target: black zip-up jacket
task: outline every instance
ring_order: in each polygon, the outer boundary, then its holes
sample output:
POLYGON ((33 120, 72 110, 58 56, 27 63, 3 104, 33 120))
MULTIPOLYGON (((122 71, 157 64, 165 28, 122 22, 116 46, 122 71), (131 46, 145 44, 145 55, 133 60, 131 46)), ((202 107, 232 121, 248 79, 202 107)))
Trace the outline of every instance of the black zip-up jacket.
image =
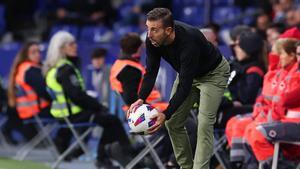
POLYGON ((47 101, 51 101, 51 98, 48 93, 46 89, 46 85, 45 80, 42 74, 41 69, 42 68, 32 67, 31 67, 26 71, 25 76, 25 82, 30 85, 37 94, 39 98, 43 98, 49 100, 47 101))
MULTIPOLYGON (((65 95, 69 98, 70 98, 73 103, 88 111, 96 111, 101 112, 107 109, 107 108, 98 103, 97 99, 94 98, 88 95, 87 95, 86 91, 81 88, 80 83, 76 75, 76 73, 73 67, 67 64, 59 68, 57 74, 57 81, 62 85, 65 95)), ((68 59, 73 63, 76 67, 76 61, 75 63, 74 59, 68 59)))
MULTIPOLYGON (((130 106, 135 101, 138 99, 138 95, 139 85, 142 78, 142 72, 138 69, 132 66, 129 65, 122 69, 122 71, 118 74, 117 78, 121 83, 124 90, 123 91, 121 94, 124 101, 126 105, 130 106)), ((138 62, 138 61, 130 57, 122 56, 124 57, 119 58, 119 60, 129 60, 133 61, 138 62)))
POLYGON ((191 90, 192 84, 194 78, 200 77, 206 74, 210 71, 216 68, 222 59, 222 55, 216 47, 206 40, 203 34, 196 28, 181 22, 175 21, 175 40, 169 45, 157 47, 151 44, 150 40, 147 37, 146 42, 146 52, 147 56, 146 61, 146 71, 139 96, 140 99, 146 100, 150 93, 154 85, 157 75, 159 69, 160 63, 161 58, 165 59, 179 74, 179 84, 176 92, 169 102, 170 103, 168 107, 165 111, 166 118, 169 119, 171 116, 183 102, 186 98, 191 90))
POLYGON ((255 101, 260 88, 262 87, 263 81, 263 74, 265 73, 263 67, 256 61, 244 61, 246 62, 239 63, 235 62, 231 64, 233 70, 237 72, 237 74, 228 88, 232 95, 233 101, 239 101, 243 104, 247 105, 248 104, 254 104, 255 101), (249 72, 247 71, 252 68, 254 67, 260 69, 260 72, 253 71, 249 72))

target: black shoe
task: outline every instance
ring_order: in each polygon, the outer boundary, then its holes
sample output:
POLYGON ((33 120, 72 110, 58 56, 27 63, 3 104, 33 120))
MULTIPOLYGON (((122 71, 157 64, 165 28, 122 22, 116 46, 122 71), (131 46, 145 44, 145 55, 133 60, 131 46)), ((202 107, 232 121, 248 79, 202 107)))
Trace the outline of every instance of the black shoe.
POLYGON ((129 163, 132 158, 133 158, 132 151, 130 148, 126 147, 122 147, 119 143, 115 142, 106 146, 106 151, 109 157, 117 161, 120 165, 125 166, 129 163))
POLYGON ((75 149, 65 157, 65 161, 70 161, 81 156, 84 152, 83 151, 80 147, 79 147, 75 149))
POLYGON ((12 145, 16 145, 19 143, 14 139, 13 138, 10 133, 11 132, 5 131, 7 130, 2 130, 2 131, 4 138, 8 144, 12 145))
POLYGON ((4 135, 4 138, 8 144, 16 146, 17 144, 18 146, 18 142, 14 140, 11 136, 4 135))
POLYGON ((67 148, 67 146, 65 146, 65 144, 62 139, 54 139, 54 143, 58 152, 60 153, 58 154, 62 154, 67 148))

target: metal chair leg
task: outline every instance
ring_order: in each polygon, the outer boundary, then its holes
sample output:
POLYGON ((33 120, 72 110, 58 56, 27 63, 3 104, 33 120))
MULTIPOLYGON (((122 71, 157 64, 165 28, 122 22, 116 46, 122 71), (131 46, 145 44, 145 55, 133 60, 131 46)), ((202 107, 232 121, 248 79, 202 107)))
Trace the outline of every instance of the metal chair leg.
POLYGON ((82 149, 86 155, 90 155, 89 151, 88 150, 85 145, 81 139, 79 139, 80 137, 77 132, 74 128, 72 123, 70 122, 68 118, 65 118, 65 120, 68 125, 69 126, 70 126, 69 128, 71 131, 73 135, 78 142, 79 145, 82 149))
POLYGON ((229 167, 227 163, 226 165, 226 161, 224 161, 224 157, 222 157, 220 153, 219 152, 219 151, 226 142, 226 136, 224 135, 218 140, 215 139, 214 147, 214 151, 213 153, 216 157, 222 167, 222 168, 227 169, 228 169, 228 166, 230 169, 230 165, 229 167))
POLYGON ((32 150, 35 147, 44 139, 45 139, 50 132, 55 128, 56 128, 56 124, 51 124, 53 125, 48 124, 50 125, 45 126, 44 131, 45 132, 41 131, 35 137, 26 144, 19 150, 14 158, 15 159, 20 160, 24 160, 26 157, 32 150))
POLYGON ((80 143, 78 142, 82 142, 82 139, 83 141, 85 137, 89 135, 92 130, 92 128, 90 128, 86 130, 82 135, 78 137, 79 138, 75 140, 75 142, 70 145, 67 150, 65 150, 63 154, 61 154, 51 167, 52 169, 56 169, 63 159, 80 143))
POLYGON ((259 169, 263 169, 263 163, 261 162, 259 162, 259 169))
POLYGON ((144 141, 147 147, 149 147, 150 151, 150 153, 155 162, 159 169, 165 169, 165 168, 162 162, 156 152, 154 148, 149 141, 145 136, 142 136, 142 138, 144 141))
POLYGON ((39 127, 46 137, 46 139, 51 148, 51 151, 55 158, 58 158, 59 154, 55 144, 50 136, 50 133, 47 133, 47 131, 45 131, 45 129, 41 119, 36 115, 34 117, 37 122, 37 123, 39 127))
POLYGON ((272 169, 277 169, 278 161, 279 152, 280 144, 279 142, 275 142, 274 152, 273 156, 272 169))
MULTIPOLYGON (((150 149, 147 145, 141 152, 137 155, 136 156, 133 160, 126 165, 125 169, 131 169, 140 161, 149 153, 150 149)), ((153 140, 150 144, 153 146, 151 147, 155 147, 165 136, 160 136, 159 138, 154 141, 153 140)))

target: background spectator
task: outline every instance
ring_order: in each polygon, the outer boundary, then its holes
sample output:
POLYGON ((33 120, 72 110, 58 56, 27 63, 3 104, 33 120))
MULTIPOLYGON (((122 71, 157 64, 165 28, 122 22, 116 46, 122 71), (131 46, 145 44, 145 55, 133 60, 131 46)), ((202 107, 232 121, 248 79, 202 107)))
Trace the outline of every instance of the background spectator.
POLYGON ((93 50, 91 57, 91 64, 86 67, 85 73, 85 81, 87 89, 89 92, 93 92, 100 102, 107 106, 109 105, 109 94, 110 90, 109 79, 110 66, 105 64, 105 59, 107 52, 107 50, 103 48, 97 48, 93 50))

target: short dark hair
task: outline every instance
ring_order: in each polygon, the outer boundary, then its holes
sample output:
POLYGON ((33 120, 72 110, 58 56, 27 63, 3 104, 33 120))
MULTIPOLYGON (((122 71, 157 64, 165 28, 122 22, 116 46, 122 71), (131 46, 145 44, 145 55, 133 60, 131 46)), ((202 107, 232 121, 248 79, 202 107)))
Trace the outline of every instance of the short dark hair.
POLYGON ((137 52, 138 48, 141 46, 142 42, 142 41, 139 35, 136 33, 130 32, 132 33, 128 33, 123 36, 120 41, 120 45, 123 53, 129 55, 131 55, 137 52))
POLYGON ((230 34, 230 36, 231 40, 235 41, 239 39, 240 35, 244 32, 251 32, 251 28, 249 26, 245 25, 238 25, 236 26, 231 30, 229 34, 230 34))
POLYGON ((106 53, 107 55, 107 50, 104 48, 97 48, 93 50, 91 57, 91 59, 104 58, 105 58, 106 53))
POLYGON ((152 21, 162 20, 163 26, 166 27, 172 27, 172 28, 174 27, 174 23, 173 16, 170 10, 166 8, 154 8, 154 9, 149 12, 148 12, 147 16, 147 20, 152 21))
POLYGON ((211 29, 216 33, 218 33, 220 30, 220 25, 216 23, 212 22, 208 23, 208 24, 204 26, 204 28, 208 28, 211 29))

